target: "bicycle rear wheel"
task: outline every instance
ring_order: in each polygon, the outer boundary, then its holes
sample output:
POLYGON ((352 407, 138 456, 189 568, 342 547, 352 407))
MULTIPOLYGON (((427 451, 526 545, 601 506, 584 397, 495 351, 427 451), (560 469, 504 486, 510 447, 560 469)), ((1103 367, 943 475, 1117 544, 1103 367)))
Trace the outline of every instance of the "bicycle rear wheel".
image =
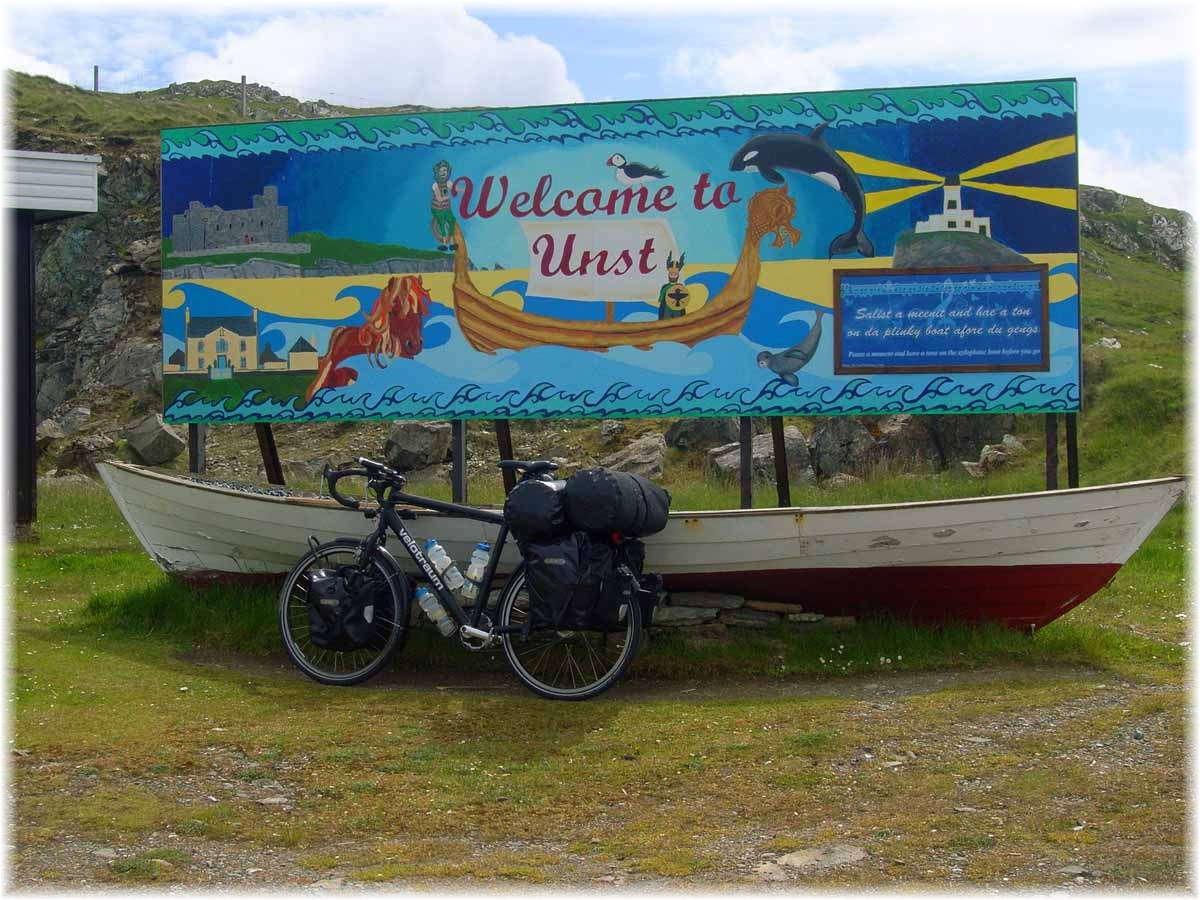
POLYGON ((409 612, 407 595, 398 583, 400 578, 382 558, 377 557, 363 569, 357 569, 358 542, 350 540, 338 540, 321 546, 302 557, 286 577, 279 596, 279 621, 284 646, 290 659, 305 675, 323 684, 347 686, 365 681, 383 669, 406 638, 409 612), (310 604, 317 601, 311 589, 314 574, 319 570, 340 571, 351 575, 352 586, 348 587, 345 600, 361 618, 358 637, 353 646, 344 644, 331 646, 313 634, 310 604))
MULTIPOLYGON (((524 638, 520 632, 502 634, 502 642, 505 654, 515 674, 531 691, 545 698, 563 700, 584 700, 597 696, 612 687, 628 668, 636 654, 642 635, 641 609, 634 601, 627 606, 625 630, 619 632, 536 630, 524 638)), ((500 599, 499 620, 501 626, 521 628, 529 618, 530 594, 523 565, 510 578, 500 599)))

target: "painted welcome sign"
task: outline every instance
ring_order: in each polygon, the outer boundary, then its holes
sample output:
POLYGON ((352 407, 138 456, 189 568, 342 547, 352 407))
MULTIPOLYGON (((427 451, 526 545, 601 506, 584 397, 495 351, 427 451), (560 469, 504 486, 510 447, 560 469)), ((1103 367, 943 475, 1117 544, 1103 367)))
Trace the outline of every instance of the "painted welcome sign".
POLYGON ((560 417, 1068 411, 1078 409, 1080 394, 1075 82, 1058 81, 613 103, 293 121, 168 130, 162 134, 164 417, 174 422, 264 422, 345 419, 560 417))

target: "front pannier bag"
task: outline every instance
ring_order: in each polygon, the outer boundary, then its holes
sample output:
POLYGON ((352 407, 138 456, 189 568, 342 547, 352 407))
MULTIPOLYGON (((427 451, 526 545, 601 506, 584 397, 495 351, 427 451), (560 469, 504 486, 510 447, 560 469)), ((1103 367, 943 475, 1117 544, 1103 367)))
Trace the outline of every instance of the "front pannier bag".
POLYGON ((632 538, 656 533, 666 528, 670 499, 669 493, 643 476, 601 468, 591 468, 576 473, 566 480, 566 516, 571 528, 596 534, 609 535, 615 532, 632 538))

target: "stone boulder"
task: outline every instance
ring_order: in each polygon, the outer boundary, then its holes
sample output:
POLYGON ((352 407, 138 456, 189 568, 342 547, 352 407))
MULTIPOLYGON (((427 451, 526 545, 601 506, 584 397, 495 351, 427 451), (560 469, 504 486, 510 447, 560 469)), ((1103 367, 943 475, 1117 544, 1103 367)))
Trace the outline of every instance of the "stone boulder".
POLYGON ((681 418, 672 423, 665 435, 665 441, 668 446, 684 451, 703 450, 737 441, 739 437, 739 431, 737 420, 732 418, 681 418))
POLYGON ((153 413, 137 421, 124 432, 124 436, 130 448, 139 460, 147 465, 154 466, 164 465, 179 456, 187 447, 187 440, 178 430, 165 424, 160 414, 153 413))
POLYGON ((1002 442, 1004 435, 1016 430, 1016 416, 1012 414, 997 414, 993 415, 954 415, 918 417, 923 420, 925 429, 932 439, 940 468, 945 469, 960 459, 977 459, 984 445, 1002 442))
POLYGON ((452 437, 451 424, 444 422, 405 421, 394 424, 389 431, 383 450, 387 463, 399 471, 423 468, 444 462, 449 454, 452 437))
MULTIPOLYGON (((784 446, 787 455, 789 478, 810 481, 814 478, 807 442, 802 433, 796 426, 786 426, 784 430, 784 446)), ((774 451, 772 436, 768 433, 756 435, 751 442, 752 473, 755 478, 771 481, 775 479, 774 451)), ((723 475, 739 477, 741 464, 740 443, 735 442, 708 450, 707 463, 711 470, 723 475)))
POLYGON ((625 423, 619 420, 602 420, 600 424, 600 435, 602 442, 606 445, 611 445, 615 443, 617 439, 626 429, 625 423))
POLYGON ((873 450, 874 442, 869 432, 857 418, 837 416, 828 418, 814 430, 808 444, 812 467, 817 477, 826 478, 849 468, 858 468, 861 460, 867 459, 873 450))
POLYGON ((43 453, 51 443, 66 437, 66 433, 59 423, 53 419, 45 419, 37 425, 35 436, 37 453, 43 453))
POLYGON ((663 464, 667 446, 662 434, 653 433, 642 436, 624 448, 600 460, 599 464, 604 467, 639 475, 652 479, 662 478, 663 464))

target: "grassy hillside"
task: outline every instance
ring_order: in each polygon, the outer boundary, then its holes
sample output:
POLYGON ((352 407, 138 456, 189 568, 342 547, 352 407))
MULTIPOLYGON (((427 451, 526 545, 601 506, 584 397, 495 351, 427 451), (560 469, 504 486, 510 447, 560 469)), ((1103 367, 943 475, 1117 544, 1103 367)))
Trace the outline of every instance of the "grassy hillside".
POLYGON ((233 123, 256 119, 267 120, 307 117, 375 114, 418 111, 426 108, 412 105, 372 108, 357 108, 309 103, 285 96, 257 85, 248 85, 248 116, 241 115, 240 83, 207 81, 132 93, 98 92, 63 84, 48 77, 9 71, 9 110, 18 132, 71 146, 84 142, 143 143, 157 144, 160 130, 176 127, 233 123))

